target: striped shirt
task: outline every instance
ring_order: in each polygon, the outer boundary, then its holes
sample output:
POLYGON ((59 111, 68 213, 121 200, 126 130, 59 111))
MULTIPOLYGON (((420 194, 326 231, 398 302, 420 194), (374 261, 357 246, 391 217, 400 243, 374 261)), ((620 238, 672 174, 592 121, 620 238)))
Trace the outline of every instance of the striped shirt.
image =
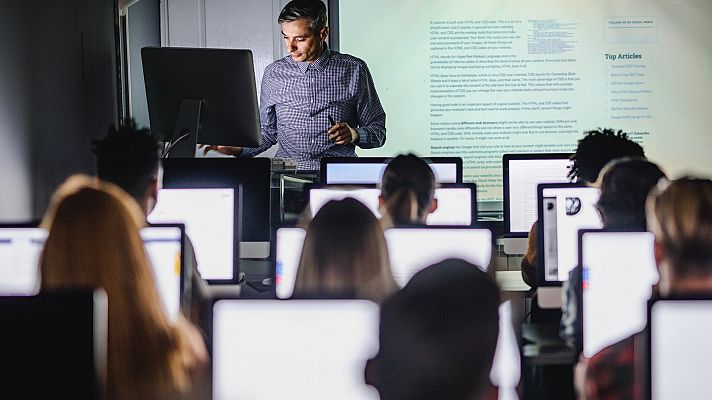
POLYGON ((385 113, 378 98, 372 78, 365 62, 355 57, 327 49, 313 63, 293 61, 289 55, 266 66, 262 82, 260 98, 260 113, 262 133, 262 146, 255 148, 244 148, 239 157, 252 157, 279 143, 276 157, 296 160, 299 169, 319 170, 321 157, 356 157, 354 144, 337 145, 328 139, 329 116, 337 122, 345 122, 359 133, 357 145, 362 148, 374 148, 382 146, 386 140, 385 113))

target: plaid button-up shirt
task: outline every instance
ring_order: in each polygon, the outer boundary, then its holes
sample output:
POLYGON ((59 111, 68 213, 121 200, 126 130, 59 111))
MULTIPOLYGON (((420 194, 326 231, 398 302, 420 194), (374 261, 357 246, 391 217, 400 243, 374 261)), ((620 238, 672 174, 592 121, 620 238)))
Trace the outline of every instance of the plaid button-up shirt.
POLYGON ((337 145, 328 139, 327 131, 331 127, 329 117, 338 122, 345 122, 358 131, 359 138, 356 144, 362 148, 373 148, 382 146, 386 140, 385 113, 376 92, 372 78, 364 61, 352 56, 327 49, 315 62, 294 62, 289 55, 266 67, 262 82, 260 98, 260 113, 262 133, 262 144, 259 148, 244 148, 240 157, 252 157, 266 150, 276 143, 280 146, 275 157, 297 160, 299 169, 318 169, 321 157, 355 157, 355 144, 337 145))

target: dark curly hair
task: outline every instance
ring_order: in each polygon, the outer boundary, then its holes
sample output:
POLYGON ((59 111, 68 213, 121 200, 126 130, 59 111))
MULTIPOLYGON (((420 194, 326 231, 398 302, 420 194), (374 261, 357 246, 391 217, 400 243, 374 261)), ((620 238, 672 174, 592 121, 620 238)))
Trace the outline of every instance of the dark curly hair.
POLYGON ((607 163, 615 159, 626 157, 634 157, 645 158, 644 150, 639 144, 629 139, 627 134, 621 130, 616 131, 608 128, 586 131, 583 138, 578 141, 578 145, 576 151, 571 158, 573 163, 568 175, 571 180, 576 180, 579 182, 595 182, 601 170, 607 163))

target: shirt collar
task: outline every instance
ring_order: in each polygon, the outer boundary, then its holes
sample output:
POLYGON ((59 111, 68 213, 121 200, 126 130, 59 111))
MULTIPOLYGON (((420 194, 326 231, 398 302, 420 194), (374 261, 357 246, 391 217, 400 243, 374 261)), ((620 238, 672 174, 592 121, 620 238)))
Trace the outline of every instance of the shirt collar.
POLYGON ((325 69, 331 56, 331 52, 327 44, 324 42, 325 48, 324 52, 320 55, 318 59, 312 62, 295 62, 299 68, 302 73, 306 73, 309 68, 315 69, 320 72, 323 72, 325 69))

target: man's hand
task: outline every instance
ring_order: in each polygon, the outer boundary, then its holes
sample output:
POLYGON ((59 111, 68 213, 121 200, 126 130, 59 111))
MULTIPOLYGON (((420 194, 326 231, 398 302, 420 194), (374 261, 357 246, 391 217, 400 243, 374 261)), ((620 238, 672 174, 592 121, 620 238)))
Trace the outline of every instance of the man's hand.
POLYGON ((213 145, 199 145, 199 148, 203 150, 203 156, 207 155, 208 152, 212 150, 227 155, 237 156, 241 154, 242 150, 242 147, 229 146, 213 145))
POLYGON ((329 140, 333 140, 336 144, 340 145, 357 142, 359 138, 358 132, 353 128, 350 127, 347 123, 343 122, 338 122, 329 129, 327 133, 328 133, 329 140))

